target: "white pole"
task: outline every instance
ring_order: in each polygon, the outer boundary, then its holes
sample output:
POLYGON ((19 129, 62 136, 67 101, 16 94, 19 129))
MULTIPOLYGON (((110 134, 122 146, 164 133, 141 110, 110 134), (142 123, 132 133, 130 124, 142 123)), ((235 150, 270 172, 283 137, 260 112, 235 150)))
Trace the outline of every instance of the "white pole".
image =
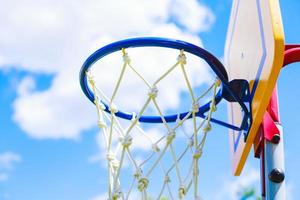
POLYGON ((276 125, 280 132, 280 140, 278 144, 273 143, 266 140, 265 141, 265 148, 264 146, 265 154, 265 182, 266 196, 266 200, 286 200, 285 177, 284 156, 283 132, 282 126, 280 124, 276 124, 276 125))

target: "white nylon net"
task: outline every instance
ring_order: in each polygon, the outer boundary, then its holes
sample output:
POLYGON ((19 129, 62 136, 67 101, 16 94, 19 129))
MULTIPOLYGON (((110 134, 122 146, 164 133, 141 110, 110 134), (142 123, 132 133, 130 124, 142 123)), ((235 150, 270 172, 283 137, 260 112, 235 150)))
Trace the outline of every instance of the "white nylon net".
POLYGON ((183 50, 180 51, 176 63, 167 70, 152 83, 149 83, 132 65, 128 54, 125 49, 122 49, 123 61, 123 65, 118 79, 111 96, 107 97, 97 86, 91 71, 87 72, 89 84, 94 94, 98 117, 98 125, 101 131, 105 145, 108 176, 108 184, 107 199, 112 200, 139 199, 146 200, 155 199, 159 200, 168 199, 201 199, 199 193, 199 160, 202 155, 204 145, 207 137, 207 133, 211 130, 210 120, 213 112, 216 111, 215 100, 216 92, 221 83, 217 79, 203 94, 196 96, 193 90, 186 71, 186 57, 183 50), (156 99, 160 94, 158 84, 170 74, 176 67, 180 69, 184 78, 186 87, 191 99, 191 109, 185 117, 181 119, 178 117, 177 121, 172 123, 167 123, 164 117, 163 112, 156 99), (124 74, 126 70, 131 70, 145 84, 148 89, 148 95, 144 104, 134 116, 130 122, 119 118, 114 114, 118 112, 118 107, 114 101, 118 93, 124 74), (162 124, 151 124, 154 126, 159 126, 162 134, 158 137, 151 137, 151 132, 143 124, 139 123, 139 119, 151 103, 163 122, 162 124), (211 101, 210 108, 206 115, 205 119, 198 118, 196 114, 199 110, 199 103, 200 99, 207 98, 208 94, 211 101), (145 153, 135 152, 133 147, 136 141, 142 138, 144 145, 151 145, 151 152, 145 153), (109 107, 110 113, 105 112, 105 105, 101 102, 105 102, 109 107), (184 124, 191 123, 189 130, 185 130, 184 124))

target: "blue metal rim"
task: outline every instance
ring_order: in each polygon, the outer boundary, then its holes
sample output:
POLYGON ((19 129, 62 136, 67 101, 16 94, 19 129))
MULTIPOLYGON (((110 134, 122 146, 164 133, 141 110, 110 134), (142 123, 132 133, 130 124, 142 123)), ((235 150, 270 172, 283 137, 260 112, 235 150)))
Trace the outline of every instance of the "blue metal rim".
MULTIPOLYGON (((183 50, 201 58, 205 60, 217 76, 221 81, 221 85, 219 90, 216 95, 215 100, 217 105, 222 99, 222 93, 223 87, 228 88, 228 76, 226 71, 223 65, 217 58, 207 51, 197 46, 183 41, 172 39, 165 38, 147 37, 140 38, 133 38, 119 41, 105 46, 99 49, 86 59, 80 71, 80 84, 83 91, 90 101, 94 103, 94 95, 88 85, 87 77, 85 72, 96 62, 105 56, 112 53, 120 50, 123 48, 148 47, 162 47, 183 50)), ((162 123, 162 120, 160 116, 152 116, 142 115, 139 119, 140 122, 153 123, 162 123)), ((190 112, 188 111, 180 113, 171 115, 164 116, 166 122, 175 122, 178 118, 182 119, 190 112)), ((198 113, 197 111, 197 116, 204 118, 205 117, 205 113, 209 110, 211 101, 200 107, 198 113)), ((116 114, 118 117, 130 120, 134 117, 133 113, 118 111, 116 114)), ((242 129, 218 120, 213 119, 215 122, 222 125, 236 130, 242 129)), ((241 106, 242 108, 247 110, 246 106, 232 93, 233 96, 241 106)), ((105 106, 105 111, 110 112, 107 104, 102 101, 105 106)))

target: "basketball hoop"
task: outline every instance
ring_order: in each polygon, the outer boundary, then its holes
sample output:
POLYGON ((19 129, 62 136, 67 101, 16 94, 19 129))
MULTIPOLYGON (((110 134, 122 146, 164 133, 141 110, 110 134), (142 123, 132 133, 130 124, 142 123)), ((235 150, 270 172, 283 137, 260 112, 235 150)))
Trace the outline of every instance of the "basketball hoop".
POLYGON ((248 96, 249 92, 248 83, 242 80, 236 80, 229 82, 225 68, 219 60, 207 51, 193 44, 177 40, 151 37, 152 38, 138 38, 123 40, 107 45, 93 53, 85 62, 80 72, 80 83, 83 91, 90 101, 96 105, 98 116, 98 124, 102 131, 106 149, 108 176, 108 192, 107 196, 109 200, 126 199, 133 198, 134 191, 140 194, 140 199, 147 200, 150 196, 159 199, 167 195, 170 199, 174 199, 174 191, 173 187, 177 187, 177 198, 182 199, 188 198, 199 199, 199 166, 198 162, 202 155, 207 134, 211 129, 211 122, 236 130, 247 132, 251 124, 251 115, 249 107, 245 103, 249 102, 248 96), (178 50, 178 55, 174 65, 157 77, 153 83, 149 83, 132 65, 130 56, 126 49, 139 47, 154 47, 169 48, 178 50), (181 72, 189 95, 192 101, 189 110, 171 114, 165 114, 156 100, 160 90, 158 84, 168 76, 173 70, 178 68, 181 72), (120 110, 115 103, 115 98, 118 94, 122 79, 126 70, 130 70, 145 84, 148 89, 146 100, 136 113, 120 110), (97 88, 94 76, 90 69, 92 65, 104 57, 117 51, 121 51, 123 62, 120 74, 111 96, 107 97, 101 89, 97 88), (210 67, 217 78, 202 95, 196 96, 192 87, 186 71, 187 64, 186 53, 194 55, 204 60, 210 67), (239 127, 212 117, 217 105, 222 99, 239 104, 244 114, 244 119, 239 127), (134 155, 133 145, 136 139, 132 135, 136 132, 145 137, 152 148, 150 154, 140 161, 134 155), (163 124, 162 136, 155 139, 149 137, 148 130, 143 124, 163 124), (184 132, 184 126, 189 120, 192 125, 191 134, 183 134, 186 139, 186 143, 182 142, 177 146, 179 132, 184 132), (158 115, 151 115, 143 114, 151 102, 158 115), (132 169, 132 173, 125 173, 124 164, 126 157, 132 169), (158 183, 153 182, 152 178, 158 172, 163 179, 158 183), (123 175, 131 177, 132 181, 124 183, 123 175), (189 167, 181 167, 181 163, 189 160, 189 167), (199 101, 206 97, 209 101, 200 105, 199 101), (183 147, 180 153, 175 153, 179 146, 183 147), (166 166, 164 159, 169 160, 170 165, 166 166), (129 124, 124 126, 124 120, 129 124), (156 169, 160 168, 159 173, 156 169), (169 155, 166 153, 170 150, 169 155))

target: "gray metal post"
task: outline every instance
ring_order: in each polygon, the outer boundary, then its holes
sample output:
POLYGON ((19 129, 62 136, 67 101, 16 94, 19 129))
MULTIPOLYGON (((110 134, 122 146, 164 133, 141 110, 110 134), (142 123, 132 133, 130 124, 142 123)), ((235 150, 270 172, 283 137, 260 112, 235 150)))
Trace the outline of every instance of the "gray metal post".
POLYGON ((277 144, 272 143, 267 141, 265 141, 265 148, 264 146, 265 154, 265 178, 266 196, 266 200, 286 200, 285 176, 284 157, 283 130, 281 125, 280 124, 276 124, 276 125, 280 132, 280 142, 277 144))

